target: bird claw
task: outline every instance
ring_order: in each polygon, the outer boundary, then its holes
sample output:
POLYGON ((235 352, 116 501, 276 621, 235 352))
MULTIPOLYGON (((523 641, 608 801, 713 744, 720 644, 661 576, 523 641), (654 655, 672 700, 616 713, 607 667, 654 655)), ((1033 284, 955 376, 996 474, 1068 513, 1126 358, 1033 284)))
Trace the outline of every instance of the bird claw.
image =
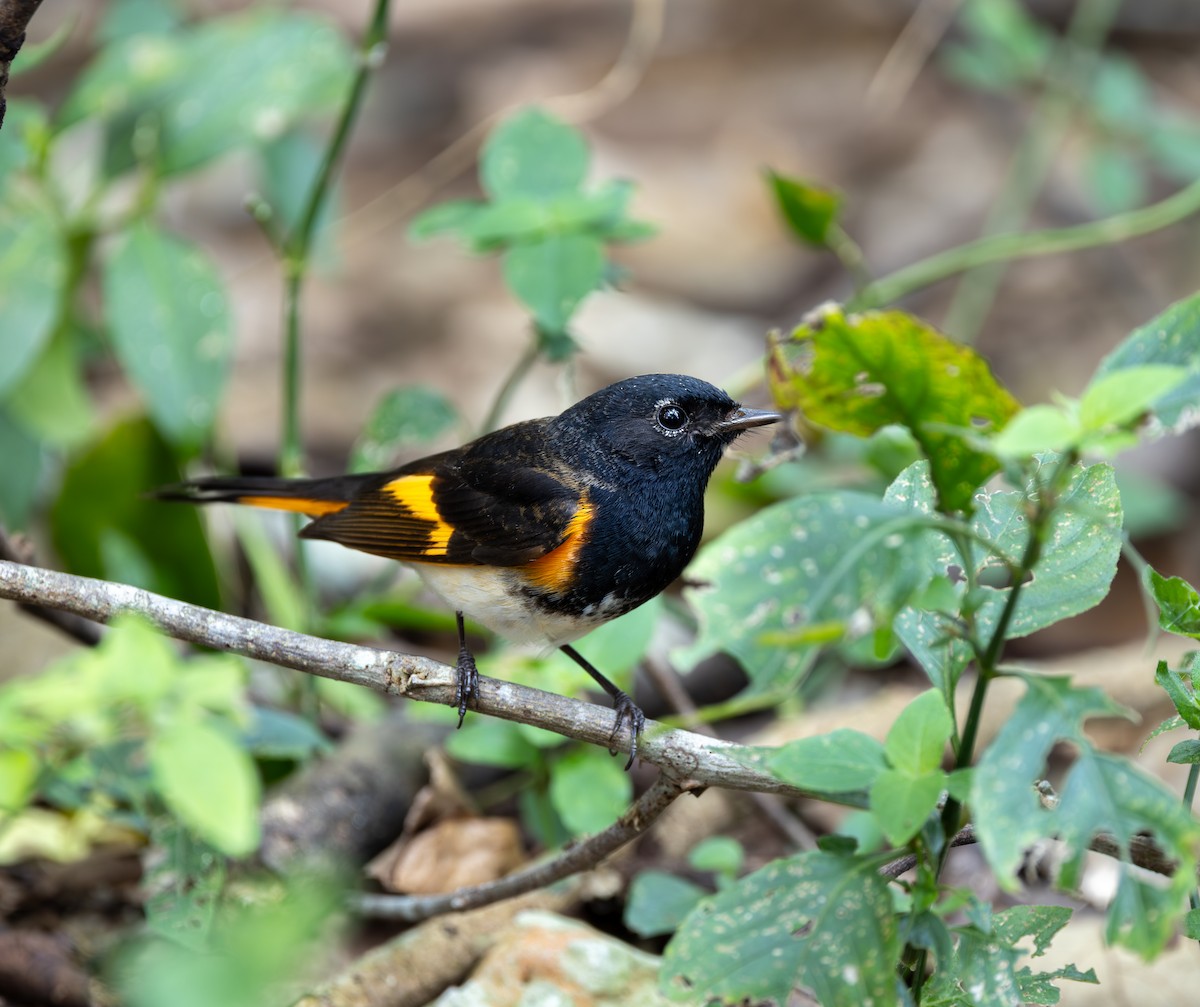
POLYGON ((615 725, 609 739, 609 755, 616 755, 619 751, 615 744, 624 726, 628 725, 630 733, 630 757, 624 768, 628 772, 637 760, 639 740, 644 728, 646 718, 644 713, 634 702, 628 694, 618 690, 614 696, 615 725))
POLYGON ((469 705, 474 705, 477 699, 479 686, 479 674, 474 657, 464 646, 460 651, 456 666, 456 700, 459 718, 457 727, 461 728, 469 705))

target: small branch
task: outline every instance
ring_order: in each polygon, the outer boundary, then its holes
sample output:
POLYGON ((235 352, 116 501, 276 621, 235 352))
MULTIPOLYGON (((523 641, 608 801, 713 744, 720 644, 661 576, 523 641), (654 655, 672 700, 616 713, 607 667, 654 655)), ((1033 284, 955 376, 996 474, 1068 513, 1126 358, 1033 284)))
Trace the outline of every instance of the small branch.
MULTIPOLYGON (((455 705, 455 669, 431 659, 318 638, 173 600, 138 588, 0 560, 0 598, 61 609, 103 623, 124 612, 137 613, 171 637, 332 679, 354 683, 390 695, 448 706, 455 705)), ((639 747, 639 760, 659 767, 675 778, 735 790, 808 797, 860 807, 865 803, 861 794, 817 794, 790 785, 736 760, 741 746, 648 722, 639 747)), ((615 725, 613 710, 508 682, 482 677, 476 712, 538 726, 568 738, 607 748, 615 725)), ((617 747, 628 753, 628 736, 617 739, 617 747)))
POLYGON ((646 831, 675 799, 685 792, 699 793, 705 788, 691 781, 678 781, 663 772, 655 782, 612 826, 568 848, 557 856, 497 880, 444 894, 431 896, 359 895, 354 900, 354 908, 361 914, 371 917, 412 923, 445 913, 474 909, 536 890, 595 866, 608 856, 646 831))
MULTIPOLYGON (((44 607, 34 603, 23 602, 19 605, 27 614, 52 626, 78 642, 87 646, 94 646, 100 642, 102 635, 100 628, 93 622, 70 613, 44 607)), ((32 548, 22 548, 25 544, 20 540, 9 536, 4 527, 0 524, 0 560, 32 565, 35 557, 32 548)))
POLYGON ((42 0, 0 0, 0 127, 2 127, 6 110, 6 94, 11 64, 26 40, 26 29, 42 0))

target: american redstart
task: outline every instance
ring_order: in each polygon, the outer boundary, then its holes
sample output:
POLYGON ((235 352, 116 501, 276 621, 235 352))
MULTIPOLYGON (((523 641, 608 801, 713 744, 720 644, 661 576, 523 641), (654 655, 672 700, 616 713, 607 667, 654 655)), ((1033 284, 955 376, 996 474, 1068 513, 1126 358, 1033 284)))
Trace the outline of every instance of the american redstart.
POLYGON ((569 645, 601 624, 633 609, 660 593, 679 575, 694 554, 703 532, 703 492, 724 450, 746 429, 778 421, 778 413, 743 408, 720 389, 688 375, 650 374, 619 381, 587 397, 557 416, 520 422, 488 434, 461 447, 420 459, 387 472, 314 479, 215 477, 194 480, 160 490, 160 497, 202 503, 224 501, 298 512, 314 519, 299 532, 302 538, 322 539, 408 563, 456 611, 459 646, 456 693, 460 726, 478 688, 478 671, 464 633, 464 613, 511 642, 539 642, 558 647, 579 665, 613 698, 616 720, 611 741, 629 724, 633 765, 645 716, 636 704, 569 645))

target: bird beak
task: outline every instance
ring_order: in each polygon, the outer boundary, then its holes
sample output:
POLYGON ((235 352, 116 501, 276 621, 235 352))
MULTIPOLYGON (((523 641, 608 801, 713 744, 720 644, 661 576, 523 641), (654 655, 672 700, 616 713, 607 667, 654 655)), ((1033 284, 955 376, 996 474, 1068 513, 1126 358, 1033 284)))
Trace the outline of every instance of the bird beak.
POLYGON ((779 421, 783 418, 782 414, 772 411, 751 409, 737 405, 718 425, 718 429, 722 432, 738 432, 755 427, 771 424, 779 421))

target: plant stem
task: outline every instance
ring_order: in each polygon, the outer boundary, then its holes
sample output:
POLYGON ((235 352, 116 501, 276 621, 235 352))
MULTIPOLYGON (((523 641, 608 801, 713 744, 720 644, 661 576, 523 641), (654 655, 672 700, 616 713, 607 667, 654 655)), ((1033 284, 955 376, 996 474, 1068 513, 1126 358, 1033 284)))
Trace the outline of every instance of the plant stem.
POLYGON ((488 433, 496 428, 507 405, 516 389, 541 356, 536 335, 504 380, 481 426, 481 433, 488 433))
POLYGON ((282 475, 298 475, 303 469, 299 417, 299 396, 301 363, 300 340, 300 299, 309 264, 310 253, 318 216, 331 188, 333 174, 343 154, 351 129, 359 111, 369 76, 382 61, 390 0, 377 0, 371 20, 360 45, 358 67, 343 109, 310 189, 299 221, 282 248, 285 279, 284 302, 285 340, 283 386, 283 434, 279 465, 282 475))
MULTIPOLYGON (((1061 146, 1072 115, 1095 72, 1099 52, 1121 0, 1078 0, 1066 37, 1047 62, 1048 88, 1034 109, 1032 119, 1013 158, 1004 188, 988 215, 984 233, 993 234, 1015 230, 1023 226, 1061 146), (1059 63, 1064 67, 1060 73, 1052 72, 1059 63)), ((974 272, 963 279, 945 316, 943 327, 965 343, 973 342, 991 306, 1004 273, 997 267, 974 272)))
MULTIPOLYGON (((1200 764, 1193 763, 1189 768, 1188 776, 1185 785, 1183 796, 1183 804, 1190 814, 1193 807, 1197 785, 1200 780, 1200 764)), ((1200 909, 1200 896, 1194 887, 1189 894, 1189 903, 1192 910, 1200 909)))
POLYGON ((849 310, 863 310, 893 302, 914 291, 981 265, 1045 255, 1058 254, 1120 242, 1159 230, 1200 212, 1200 180, 1161 201, 1137 210, 1076 226, 1025 233, 993 235, 937 254, 872 282, 846 304, 849 310))

